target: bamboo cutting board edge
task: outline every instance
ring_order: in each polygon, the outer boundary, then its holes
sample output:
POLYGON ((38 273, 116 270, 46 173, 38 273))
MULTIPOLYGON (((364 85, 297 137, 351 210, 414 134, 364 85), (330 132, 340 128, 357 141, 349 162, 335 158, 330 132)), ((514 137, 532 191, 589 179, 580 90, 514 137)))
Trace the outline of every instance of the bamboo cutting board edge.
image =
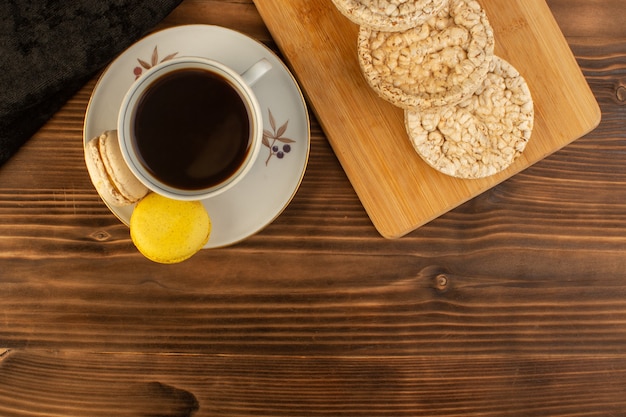
POLYGON ((600 109, 548 7, 544 0, 520 0, 503 6, 499 0, 482 0, 496 34, 496 53, 514 64, 526 78, 535 99, 536 127, 525 153, 506 171, 478 181, 452 178, 439 173, 426 165, 413 150, 406 136, 401 111, 378 97, 367 85, 360 72, 356 56, 356 39, 358 28, 335 9, 330 0, 309 0, 295 3, 276 0, 254 0, 257 8, 303 90, 331 145, 370 218, 381 235, 387 238, 399 238, 516 174, 594 129, 600 121, 600 109), (571 119, 564 122, 565 115, 571 119))

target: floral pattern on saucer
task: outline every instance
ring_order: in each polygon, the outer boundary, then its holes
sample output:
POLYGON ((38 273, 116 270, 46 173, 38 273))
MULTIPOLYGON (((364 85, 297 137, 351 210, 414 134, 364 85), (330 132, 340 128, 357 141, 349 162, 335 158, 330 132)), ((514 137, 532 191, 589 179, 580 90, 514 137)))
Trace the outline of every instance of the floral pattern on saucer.
POLYGON ((267 166, 270 160, 274 156, 279 159, 283 159, 292 149, 292 144, 296 142, 295 140, 283 136, 286 132, 288 126, 289 120, 288 120, 278 128, 274 117, 270 109, 268 109, 270 126, 273 130, 264 129, 262 142, 264 146, 268 148, 269 152, 267 159, 265 161, 265 165, 267 166))
POLYGON ((137 57, 137 60, 140 65, 135 67, 133 70, 133 74, 135 75, 135 79, 138 79, 142 74, 144 69, 147 70, 158 64, 169 60, 175 57, 179 52, 175 52, 170 54, 163 58, 164 59, 159 60, 158 47, 159 46, 155 46, 152 53, 151 58, 149 62, 141 59, 137 57))

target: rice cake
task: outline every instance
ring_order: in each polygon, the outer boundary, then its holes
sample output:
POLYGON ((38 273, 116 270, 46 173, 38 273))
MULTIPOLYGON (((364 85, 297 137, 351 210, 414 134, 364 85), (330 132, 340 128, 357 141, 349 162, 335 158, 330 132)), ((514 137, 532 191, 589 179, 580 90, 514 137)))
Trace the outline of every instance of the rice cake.
POLYGON ((416 151, 429 165, 450 176, 469 179, 480 178, 495 174, 507 168, 524 150, 531 136, 534 123, 534 109, 532 96, 525 80, 514 67, 502 58, 493 57, 488 73, 479 89, 469 98, 454 106, 420 112, 405 110, 405 120, 407 132, 416 151))
POLYGON ((485 12, 479 3, 473 0, 450 0, 448 5, 422 25, 399 32, 389 32, 374 30, 364 26, 360 28, 358 42, 359 63, 368 83, 380 96, 398 107, 411 110, 420 110, 457 104, 472 95, 480 85, 487 73, 494 51, 494 34, 485 12))
POLYGON ((366 26, 375 30, 392 31, 402 31, 422 24, 441 10, 448 2, 448 0, 333 0, 334 6, 345 16, 353 22, 361 26, 366 26))

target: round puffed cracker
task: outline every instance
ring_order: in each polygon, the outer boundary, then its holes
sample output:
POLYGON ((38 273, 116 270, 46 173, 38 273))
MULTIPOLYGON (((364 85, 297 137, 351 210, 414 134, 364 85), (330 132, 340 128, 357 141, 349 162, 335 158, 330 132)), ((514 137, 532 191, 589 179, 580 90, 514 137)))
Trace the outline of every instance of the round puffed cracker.
POLYGON ((332 0, 337 9, 346 17, 356 24, 377 30, 390 31, 402 31, 422 24, 441 10, 448 2, 448 0, 332 0))
POLYGON ((453 105, 472 95, 483 81, 494 53, 494 33, 485 12, 478 2, 471 0, 450 0, 449 4, 424 24, 401 32, 390 32, 378 31, 362 26, 359 31, 358 48, 359 62, 363 73, 369 85, 383 98, 395 105, 405 109, 418 110, 453 105))
POLYGON ((415 150, 429 165, 446 174, 455 177, 469 179, 481 178, 495 174, 507 168, 524 150, 531 136, 534 123, 534 109, 532 97, 526 81, 512 65, 498 57, 494 57, 488 73, 483 83, 473 96, 457 105, 435 110, 418 111, 405 111, 406 128, 415 150))

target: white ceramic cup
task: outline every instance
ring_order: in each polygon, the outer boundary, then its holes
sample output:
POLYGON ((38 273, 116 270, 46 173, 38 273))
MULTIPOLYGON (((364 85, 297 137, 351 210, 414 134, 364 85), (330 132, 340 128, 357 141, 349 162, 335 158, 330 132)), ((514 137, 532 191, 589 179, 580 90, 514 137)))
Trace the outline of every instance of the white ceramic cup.
MULTIPOLYGON (((166 197, 179 200, 201 200, 216 196, 230 189, 243 179, 250 171, 259 154, 262 143, 263 127, 261 108, 251 86, 273 68, 267 59, 262 59, 254 64, 242 74, 219 62, 201 57, 181 57, 166 61, 155 66, 145 73, 132 86, 123 99, 118 118, 118 136, 123 158, 134 175, 151 190, 166 197), (247 150, 244 160, 232 174, 218 183, 201 187, 183 188, 158 178, 159 174, 145 165, 145 160, 141 157, 135 135, 135 116, 139 104, 147 91, 166 74, 185 69, 199 69, 216 74, 226 81, 238 94, 246 108, 249 127, 247 150)), ((205 163, 201 159, 198 163, 205 163)), ((174 136, 172 140, 178 140, 174 136)))

